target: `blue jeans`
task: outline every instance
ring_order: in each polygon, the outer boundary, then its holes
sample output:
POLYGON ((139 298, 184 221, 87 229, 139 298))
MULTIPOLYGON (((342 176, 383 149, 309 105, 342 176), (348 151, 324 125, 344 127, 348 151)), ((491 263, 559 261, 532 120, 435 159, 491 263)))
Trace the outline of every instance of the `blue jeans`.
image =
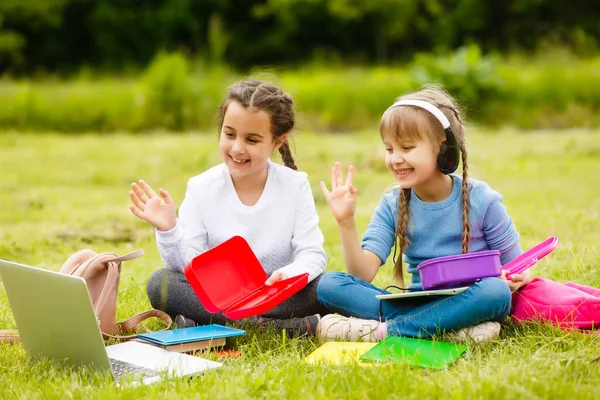
POLYGON ((392 335, 414 337, 429 337, 441 332, 455 330, 478 324, 484 321, 503 321, 510 311, 511 301, 511 293, 507 284, 499 278, 487 278, 480 280, 463 293, 457 295, 432 298, 422 297, 393 300, 378 300, 375 295, 382 294, 382 290, 364 280, 342 272, 329 272, 322 276, 317 289, 318 300, 332 312, 364 319, 379 320, 379 309, 381 301, 381 317, 387 324, 388 333, 392 335))

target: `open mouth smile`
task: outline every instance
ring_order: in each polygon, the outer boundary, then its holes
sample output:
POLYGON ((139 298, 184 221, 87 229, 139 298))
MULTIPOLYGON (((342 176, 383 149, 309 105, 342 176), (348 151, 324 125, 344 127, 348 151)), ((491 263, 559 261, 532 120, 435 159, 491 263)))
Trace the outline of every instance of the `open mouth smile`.
POLYGON ((248 159, 244 160, 235 158, 231 156, 229 156, 231 160, 232 160, 235 165, 242 165, 249 162, 249 160, 248 159))
POLYGON ((415 170, 412 168, 407 168, 403 169, 394 169, 395 176, 401 179, 404 178, 413 172, 415 170))

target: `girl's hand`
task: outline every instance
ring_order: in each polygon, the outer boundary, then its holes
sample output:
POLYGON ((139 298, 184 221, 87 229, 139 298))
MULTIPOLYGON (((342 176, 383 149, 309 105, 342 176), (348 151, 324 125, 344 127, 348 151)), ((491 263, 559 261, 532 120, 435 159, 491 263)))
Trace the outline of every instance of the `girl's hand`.
POLYGON ((337 161, 331 171, 332 189, 330 193, 323 181, 320 182, 321 189, 338 224, 353 219, 356 207, 356 195, 357 191, 352 183, 354 168, 352 165, 349 166, 346 181, 344 182, 341 170, 341 165, 337 161))
POLYGON ((279 270, 275 270, 271 275, 265 282, 265 285, 269 286, 281 280, 287 279, 287 275, 283 272, 279 270))
POLYGON ((506 278, 507 271, 503 270, 500 278, 506 281, 507 284, 511 290, 512 293, 517 290, 526 284, 531 280, 529 274, 513 274, 508 278, 506 278))
POLYGON ((150 223, 159 231, 167 231, 172 229, 176 224, 176 209, 173 200, 168 192, 159 188, 160 198, 145 181, 139 179, 139 186, 135 183, 130 184, 133 190, 128 192, 133 204, 129 206, 130 211, 138 217, 150 223))

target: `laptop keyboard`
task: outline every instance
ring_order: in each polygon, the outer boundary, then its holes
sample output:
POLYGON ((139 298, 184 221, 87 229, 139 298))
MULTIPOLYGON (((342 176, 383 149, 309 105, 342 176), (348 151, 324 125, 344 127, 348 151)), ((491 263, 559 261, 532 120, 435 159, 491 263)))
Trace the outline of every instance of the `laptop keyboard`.
POLYGON ((143 375, 144 378, 153 377, 158 375, 157 371, 139 366, 118 360, 114 359, 109 359, 111 366, 113 372, 116 379, 119 380, 124 376, 131 375, 131 374, 138 375, 143 375))

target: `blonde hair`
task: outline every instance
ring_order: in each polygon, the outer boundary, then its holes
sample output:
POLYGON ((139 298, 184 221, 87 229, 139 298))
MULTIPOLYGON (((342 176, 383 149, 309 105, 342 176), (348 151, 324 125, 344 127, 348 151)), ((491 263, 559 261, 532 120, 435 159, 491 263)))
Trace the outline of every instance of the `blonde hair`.
MULTIPOLYGON (((437 86, 428 86, 418 91, 402 96, 396 100, 420 100, 428 102, 435 106, 448 118, 458 146, 461 152, 462 168, 462 219, 463 223, 462 244, 462 252, 467 254, 470 240, 470 228, 468 215, 469 209, 468 160, 465 142, 465 129, 459 106, 455 102, 443 89, 437 86)), ((382 138, 389 135, 397 139, 427 139, 437 145, 447 137, 438 119, 428 111, 420 108, 409 106, 399 106, 388 110, 382 118, 380 125, 380 134, 382 138)), ((409 205, 411 189, 400 189, 398 204, 398 215, 396 223, 396 239, 395 248, 399 247, 399 257, 395 260, 394 273, 394 279, 404 287, 404 281, 402 265, 402 254, 410 244, 408 238, 407 231, 409 227, 410 217, 409 205)))

